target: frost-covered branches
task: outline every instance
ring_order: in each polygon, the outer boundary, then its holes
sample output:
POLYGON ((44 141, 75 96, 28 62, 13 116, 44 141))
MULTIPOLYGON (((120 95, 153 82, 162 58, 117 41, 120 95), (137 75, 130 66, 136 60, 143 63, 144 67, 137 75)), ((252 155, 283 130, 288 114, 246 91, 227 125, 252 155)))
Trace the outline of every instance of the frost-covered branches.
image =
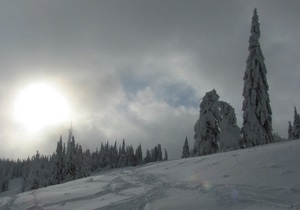
POLYGON ((228 103, 218 100, 219 98, 215 90, 206 93, 201 102, 200 107, 200 115, 194 127, 195 134, 194 136, 195 140, 194 151, 196 156, 200 156, 215 153, 218 151, 224 151, 237 149, 239 144, 240 138, 240 130, 236 124, 236 119, 234 110, 228 103))
POLYGON ((244 76, 244 86, 243 93, 244 99, 243 106, 242 110, 244 111, 243 118, 243 125, 242 129, 243 139, 246 147, 249 147, 273 142, 272 131, 272 114, 268 92, 269 87, 267 81, 266 76, 267 70, 264 61, 264 57, 261 50, 259 41, 260 35, 260 31, 258 19, 257 10, 255 9, 252 17, 251 34, 249 38, 249 57, 248 55, 246 70, 244 76))

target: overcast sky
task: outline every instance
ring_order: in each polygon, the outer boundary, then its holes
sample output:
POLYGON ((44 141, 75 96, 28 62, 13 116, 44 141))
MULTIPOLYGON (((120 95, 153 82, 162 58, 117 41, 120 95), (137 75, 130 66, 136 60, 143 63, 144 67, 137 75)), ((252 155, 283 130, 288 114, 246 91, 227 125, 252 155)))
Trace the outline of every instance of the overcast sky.
POLYGON ((103 142, 108 141, 112 143, 116 140, 120 143, 123 138, 135 147, 141 142, 144 152, 159 143, 168 150, 170 158, 180 158, 185 137, 187 136, 191 147, 193 146, 194 125, 199 116, 199 100, 207 92, 215 88, 221 99, 231 104, 235 109, 239 126, 242 124, 243 80, 248 52, 248 43, 253 9, 257 6, 261 32, 260 42, 265 59, 271 104, 273 112, 273 129, 283 137, 287 137, 288 120, 293 120, 293 105, 300 109, 299 91, 300 85, 300 61, 299 57, 300 47, 300 1, 292 0, 239 1, 235 0, 186 0, 92 0, 88 1, 66 0, 1 0, 0 5, 0 108, 0 156, 11 158, 32 156, 38 150, 44 154, 53 154, 60 134, 66 139, 68 132, 69 123, 46 128, 36 133, 30 133, 12 119, 13 102, 19 91, 30 84, 44 82, 54 85, 64 96, 70 105, 75 138, 85 149, 89 148, 93 151, 103 142))

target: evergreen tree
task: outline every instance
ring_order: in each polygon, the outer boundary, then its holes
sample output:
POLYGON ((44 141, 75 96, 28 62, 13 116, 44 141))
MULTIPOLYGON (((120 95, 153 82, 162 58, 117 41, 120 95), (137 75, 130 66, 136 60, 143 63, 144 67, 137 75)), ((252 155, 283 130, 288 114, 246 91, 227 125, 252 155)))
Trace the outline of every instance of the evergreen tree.
POLYGON ((111 168, 116 168, 118 163, 118 153, 117 146, 117 142, 116 140, 114 146, 111 146, 110 149, 110 160, 111 168))
POLYGON ((106 166, 106 155, 107 151, 105 151, 105 147, 102 141, 101 143, 100 150, 98 154, 99 164, 99 165, 101 168, 105 168, 106 166))
POLYGON ((161 144, 158 144, 157 147, 157 161, 162 161, 163 160, 162 155, 162 151, 161 144))
POLYGON ((126 166, 126 154, 125 143, 125 139, 123 139, 122 145, 123 146, 119 148, 119 167, 123 167, 122 168, 126 166))
POLYGON ((0 160, 0 192, 3 192, 8 190, 9 185, 10 173, 9 174, 10 169, 10 165, 9 161, 4 160, 0 160))
POLYGON ((87 149, 83 154, 83 170, 82 168, 83 177, 85 177, 89 176, 91 172, 92 162, 91 154, 89 149, 87 149))
POLYGON ((292 140, 293 138, 293 128, 291 124, 291 121, 287 122, 289 123, 288 128, 288 140, 292 140))
POLYGON ((152 162, 152 159, 150 151, 147 149, 146 151, 146 155, 144 161, 146 163, 152 162))
POLYGON ((295 106, 294 109, 294 115, 293 130, 293 139, 299 139, 300 137, 300 117, 298 113, 297 114, 297 110, 295 106))
POLYGON ((165 152, 164 161, 167 161, 168 159, 168 154, 166 149, 164 149, 165 152))
POLYGON ((248 56, 246 69, 243 80, 244 80, 244 84, 243 95, 244 99, 242 111, 244 112, 243 117, 243 126, 242 128, 243 140, 247 148, 248 147, 271 143, 273 142, 272 131, 272 113, 271 109, 269 96, 268 92, 269 88, 267 81, 266 75, 267 71, 264 61, 264 57, 262 53, 259 41, 260 35, 260 25, 258 19, 257 10, 255 9, 252 17, 251 34, 249 40, 249 56, 248 56))
POLYGON ((40 167, 40 158, 39 160, 40 156, 38 150, 37 153, 34 159, 33 160, 32 170, 32 174, 31 176, 33 180, 32 181, 32 185, 31 189, 37 189, 41 186, 40 183, 41 174, 40 167))
POLYGON ((215 105, 219 98, 215 90, 206 93, 201 103, 200 104, 200 114, 199 118, 194 127, 195 133, 194 137, 195 139, 195 143, 196 155, 199 156, 211 154, 217 152, 218 148, 219 134, 220 133, 219 128, 218 121, 216 115, 218 111, 216 105, 215 105))
POLYGON ((96 171, 99 167, 99 161, 98 156, 99 158, 99 151, 97 147, 96 150, 96 151, 92 153, 91 158, 91 170, 92 172, 96 171))
POLYGON ((190 154, 188 142, 188 138, 186 137, 183 147, 182 155, 181 158, 186 158, 190 156, 190 154))
POLYGON ((136 162, 134 153, 134 149, 133 149, 132 145, 128 146, 126 148, 126 166, 134 166, 136 162))
POLYGON ((31 173, 30 175, 31 170, 31 166, 32 164, 30 159, 29 156, 25 162, 24 160, 24 165, 22 175, 23 180, 22 182, 21 191, 24 192, 28 190, 30 190, 31 186, 30 179, 29 180, 31 173))
POLYGON ((61 134, 60 139, 57 143, 56 152, 55 156, 54 177, 55 183, 59 184, 64 180, 65 170, 65 155, 63 149, 62 135, 61 134))
POLYGON ((108 140, 104 147, 104 153, 102 154, 104 162, 105 167, 110 166, 111 164, 110 155, 111 157, 110 152, 110 148, 108 140))
POLYGON ((143 162, 143 157, 141 144, 139 144, 139 145, 136 149, 135 153, 136 165, 141 165, 143 162))
POLYGON ((66 165, 66 172, 67 180, 72 180, 76 179, 77 161, 76 152, 75 139, 73 135, 71 139, 72 139, 67 148, 67 155, 66 160, 67 158, 66 165))
POLYGON ((211 91, 206 93, 200 105, 200 114, 199 118, 194 127, 195 133, 194 137, 195 139, 195 144, 193 150, 193 156, 197 156, 206 155, 214 153, 218 151, 226 151, 238 149, 241 138, 240 134, 240 130, 236 124, 236 118, 234 110, 229 104, 223 101, 218 101, 219 97, 214 89, 211 91))
POLYGON ((218 121, 220 133, 218 134, 220 135, 219 140, 219 151, 226 151, 235 150, 239 148, 239 145, 241 141, 240 128, 237 126, 236 121, 236 117, 234 109, 231 105, 226 102, 222 101, 220 101, 216 103, 219 111, 216 115, 218 121))
POLYGON ((80 178, 85 177, 84 172, 84 161, 82 149, 81 145, 77 144, 76 147, 76 175, 75 174, 76 179, 80 178))
POLYGON ((156 145, 151 151, 151 162, 156 162, 157 161, 158 153, 158 149, 156 145))

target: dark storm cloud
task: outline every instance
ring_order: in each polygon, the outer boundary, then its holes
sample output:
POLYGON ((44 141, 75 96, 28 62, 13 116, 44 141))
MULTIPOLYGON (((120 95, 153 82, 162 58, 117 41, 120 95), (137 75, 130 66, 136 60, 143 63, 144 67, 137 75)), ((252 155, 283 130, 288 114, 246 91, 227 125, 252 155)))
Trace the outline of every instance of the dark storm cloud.
MULTIPOLYGON (((29 1, 0 1, 0 24, 1 38, 0 43, 1 79, 0 88, 2 100, 0 122, 1 143, 10 140, 17 143, 20 136, 12 134, 16 128, 8 115, 15 94, 22 87, 30 82, 48 81, 60 87, 76 113, 73 119, 78 141, 87 147, 96 147, 100 141, 112 141, 126 138, 128 143, 138 144, 140 141, 144 147, 152 147, 159 142, 168 149, 171 157, 178 157, 186 135, 193 142, 193 127, 199 114, 198 101, 208 91, 215 88, 221 99, 228 102, 235 108, 239 124, 241 125, 243 76, 246 66, 248 43, 253 8, 257 7, 261 25, 261 45, 268 71, 268 78, 273 114, 274 130, 286 137, 287 120, 292 120, 293 105, 300 107, 299 101, 297 97, 300 79, 298 74, 299 60, 297 56, 300 47, 298 42, 299 28, 299 1, 211 1, 191 0, 187 1, 161 0, 145 1, 147 0, 65 1, 27 0, 29 1)), ((18 150, 24 154, 30 154, 38 148, 31 148, 30 152, 18 150)), ((39 136, 31 138, 44 138, 39 136)))

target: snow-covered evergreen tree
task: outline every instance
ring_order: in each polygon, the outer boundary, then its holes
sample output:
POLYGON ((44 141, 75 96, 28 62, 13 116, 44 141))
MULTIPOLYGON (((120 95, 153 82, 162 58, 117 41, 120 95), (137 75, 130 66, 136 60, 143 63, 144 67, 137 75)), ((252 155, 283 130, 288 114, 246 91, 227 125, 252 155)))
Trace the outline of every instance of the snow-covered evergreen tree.
POLYGON ((206 93, 202 100, 200 104, 200 116, 196 123, 194 127, 195 132, 194 139, 195 137, 195 142, 193 150, 194 156, 200 156, 215 153, 220 150, 221 151, 226 151, 238 149, 240 140, 240 130, 236 124, 236 118, 234 110, 227 102, 219 101, 219 97, 214 89, 211 91, 206 93))
POLYGON ((152 160, 151 154, 149 150, 147 148, 146 153, 146 155, 144 159, 144 162, 147 163, 151 162, 152 160))
POLYGON ((135 153, 136 165, 141 165, 143 162, 143 157, 141 144, 139 144, 139 145, 136 149, 135 153))
POLYGON ((93 172, 97 170, 100 166, 98 165, 100 165, 99 162, 99 157, 98 159, 99 155, 99 151, 97 147, 95 152, 92 152, 91 157, 91 171, 93 172))
POLYGON ((165 152, 164 161, 167 161, 168 159, 168 153, 166 149, 164 149, 165 152))
POLYGON ((182 154, 181 158, 188 158, 190 155, 190 151, 188 143, 188 138, 186 137, 183 147, 182 154))
POLYGON ((119 167, 123 167, 122 168, 126 166, 126 152, 125 143, 125 139, 123 139, 122 145, 123 146, 119 148, 119 164, 118 162, 119 167))
POLYGON ((126 148, 126 166, 134 166, 136 162, 134 153, 134 149, 133 149, 132 145, 128 146, 126 148))
POLYGON ((9 161, 1 160, 0 161, 0 192, 3 192, 8 190, 9 184, 9 180, 11 177, 11 175, 9 171, 12 169, 10 169, 10 165, 9 161))
POLYGON ((37 151, 36 155, 31 158, 32 159, 28 161, 28 170, 25 177, 24 177, 22 185, 22 191, 37 189, 41 187, 43 187, 42 180, 42 172, 40 156, 39 152, 37 151))
POLYGON ((89 149, 87 149, 83 154, 83 166, 82 166, 83 168, 82 169, 83 177, 86 177, 90 175, 91 171, 92 163, 91 154, 89 149))
POLYGON ((156 162, 157 160, 158 153, 158 149, 156 145, 151 151, 151 162, 156 162))
POLYGON ((54 177, 55 183, 59 184, 64 180, 65 170, 65 155, 63 150, 63 146, 62 137, 61 135, 60 138, 59 142, 57 142, 56 152, 55 156, 54 171, 54 177))
POLYGON ((249 56, 248 56, 246 69, 243 80, 244 80, 244 84, 243 95, 244 99, 242 111, 244 112, 243 117, 243 126, 242 128, 243 140, 247 148, 248 147, 271 143, 273 142, 272 131, 272 113, 271 109, 269 96, 268 92, 269 88, 267 81, 266 75, 267 71, 264 61, 264 57, 262 53, 259 41, 260 35, 260 25, 258 19, 257 10, 255 9, 252 17, 251 34, 249 40, 249 56))
POLYGON ((219 150, 222 151, 226 151, 235 150, 239 148, 239 144, 241 140, 240 132, 240 128, 236 125, 236 117, 234 109, 231 105, 226 102, 222 101, 218 102, 217 103, 217 104, 219 112, 216 116, 218 117, 219 125, 220 134, 219 141, 219 150))
POLYGON ((114 146, 111 146, 110 149, 110 164, 111 168, 116 168, 118 163, 118 153, 117 146, 117 142, 116 140, 114 146))
POLYGON ((288 140, 292 140, 293 136, 293 129, 291 123, 291 121, 288 121, 288 140))
POLYGON ((73 135, 71 139, 67 148, 66 166, 66 179, 68 180, 72 180, 76 179, 77 161, 76 152, 75 139, 73 135))
POLYGON ((104 145, 102 141, 101 143, 100 150, 98 154, 98 157, 99 165, 101 168, 105 168, 106 166, 106 153, 109 152, 104 150, 106 150, 104 145))
POLYGON ((75 174, 76 179, 80 178, 85 177, 84 172, 84 160, 83 153, 81 145, 77 144, 75 149, 76 151, 76 176, 75 174))
POLYGON ((37 152, 37 153, 32 162, 33 163, 32 166, 32 172, 30 178, 32 178, 32 184, 31 189, 39 189, 37 188, 41 187, 41 176, 40 159, 40 155, 38 151, 37 152))
POLYGON ((110 148, 108 140, 104 147, 104 151, 102 155, 102 158, 104 162, 104 167, 110 166, 111 165, 111 161, 110 156, 111 158, 110 152, 110 148))
POLYGON ((30 182, 31 180, 29 178, 31 174, 30 175, 31 169, 31 164, 32 164, 30 159, 29 156, 25 162, 24 160, 24 165, 22 173, 22 177, 23 179, 21 189, 22 192, 27 191, 29 189, 30 189, 31 184, 30 182))
POLYGON ((292 134, 293 138, 291 139, 299 139, 300 137, 300 117, 297 111, 296 107, 294 107, 294 115, 293 130, 293 136, 292 134))
POLYGON ((163 160, 162 155, 162 151, 161 144, 158 144, 157 147, 157 161, 162 161, 163 160))
POLYGON ((195 142, 196 156, 199 156, 211 154, 217 152, 218 148, 219 134, 219 127, 216 115, 215 115, 218 111, 216 106, 215 105, 219 98, 215 90, 206 93, 202 100, 200 104, 200 116, 196 123, 194 127, 195 132, 194 139, 195 137, 195 142))

